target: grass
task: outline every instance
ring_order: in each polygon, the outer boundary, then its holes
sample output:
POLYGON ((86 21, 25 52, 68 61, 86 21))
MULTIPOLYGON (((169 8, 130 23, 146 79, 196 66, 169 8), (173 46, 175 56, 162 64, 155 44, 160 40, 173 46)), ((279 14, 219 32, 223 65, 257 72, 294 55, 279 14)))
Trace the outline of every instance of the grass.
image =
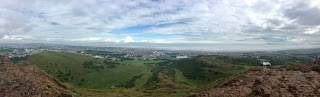
MULTIPOLYGON (((39 68, 46 71, 46 72, 60 80, 60 81, 70 83, 74 86, 79 88, 100 89, 109 89, 113 86, 119 85, 119 84, 127 82, 135 76, 140 75, 153 68, 152 66, 142 64, 145 62, 133 61, 123 61, 128 64, 112 62, 108 63, 115 63, 116 68, 107 68, 108 64, 104 64, 104 61, 108 61, 110 60, 97 59, 92 57, 68 53, 54 52, 46 52, 30 56, 26 61, 19 62, 18 65, 22 66, 31 65, 35 65, 39 68), (93 61, 93 65, 98 66, 104 66, 105 68, 97 70, 96 69, 92 69, 83 68, 82 64, 89 60, 93 61), (138 64, 136 65, 127 65, 129 64, 138 64)), ((147 62, 152 62, 151 60, 147 62)))
POLYGON ((199 91, 209 86, 207 85, 213 85, 216 81, 227 77, 231 75, 244 72, 256 64, 256 60, 251 61, 247 59, 228 57, 206 56, 201 56, 194 58, 171 61, 159 60, 131 60, 115 61, 93 58, 94 57, 75 54, 58 52, 45 52, 29 56, 27 60, 17 62, 17 64, 21 66, 31 65, 35 65, 39 68, 45 71, 56 78, 60 81, 68 84, 68 86, 73 87, 77 91, 84 96, 101 97, 107 96, 111 97, 118 96, 167 96, 172 97, 181 96, 185 96, 192 92, 199 91), (233 64, 241 60, 245 60, 245 62, 241 62, 241 64, 233 64), (121 86, 114 89, 111 89, 112 86, 121 86), (245 65, 247 61, 248 65, 245 65), (162 63, 160 65, 156 63, 162 63))
POLYGON ((163 62, 165 60, 123 60, 125 61, 120 61, 120 63, 131 65, 142 66, 149 64, 151 65, 152 63, 152 65, 159 62, 163 62))
POLYGON ((301 63, 304 64, 308 63, 313 60, 310 59, 308 58, 290 57, 281 56, 277 57, 279 56, 272 57, 266 56, 262 56, 258 59, 262 61, 267 61, 271 63, 273 65, 280 65, 295 64, 301 63))
POLYGON ((182 72, 180 70, 176 69, 175 70, 176 72, 175 77, 177 82, 186 84, 192 86, 194 87, 192 88, 198 88, 207 84, 211 82, 200 80, 195 80, 189 79, 183 76, 182 72))

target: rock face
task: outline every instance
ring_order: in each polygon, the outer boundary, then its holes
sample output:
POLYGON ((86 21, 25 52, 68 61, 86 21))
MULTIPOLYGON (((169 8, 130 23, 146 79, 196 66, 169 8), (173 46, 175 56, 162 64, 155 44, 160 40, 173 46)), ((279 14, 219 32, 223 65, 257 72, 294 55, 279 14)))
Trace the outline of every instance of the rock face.
POLYGON ((319 64, 315 64, 318 60, 317 61, 309 64, 283 65, 285 66, 267 67, 253 68, 244 73, 235 75, 220 81, 216 85, 209 89, 198 94, 190 95, 190 97, 251 97, 308 97, 318 97, 320 94, 320 77, 319 72, 313 71, 315 67, 319 67, 319 64))
POLYGON ((73 95, 77 95, 77 93, 71 90, 69 90, 63 85, 53 78, 49 76, 43 71, 34 66, 19 67, 12 63, 8 57, 4 56, 0 56, 0 97, 34 97, 34 96, 38 97, 43 96, 48 97, 46 96, 53 97, 72 97, 73 95))

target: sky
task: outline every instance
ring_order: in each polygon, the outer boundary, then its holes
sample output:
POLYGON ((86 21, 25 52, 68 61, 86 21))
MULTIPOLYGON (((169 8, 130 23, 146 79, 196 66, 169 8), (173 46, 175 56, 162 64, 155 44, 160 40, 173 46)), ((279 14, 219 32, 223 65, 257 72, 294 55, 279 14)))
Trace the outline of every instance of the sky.
POLYGON ((272 48, 276 49, 301 48, 308 48, 319 47, 320 43, 320 0, 0 0, 0 43, 41 43, 64 44, 90 45, 107 46, 133 46, 138 45, 146 47, 164 47, 175 46, 176 43, 178 47, 198 49, 191 44, 207 46, 212 48, 217 47, 224 48, 220 45, 234 45, 233 50, 238 48, 245 49, 250 48, 261 49, 272 48), (256 47, 251 47, 251 45, 256 45, 256 47))

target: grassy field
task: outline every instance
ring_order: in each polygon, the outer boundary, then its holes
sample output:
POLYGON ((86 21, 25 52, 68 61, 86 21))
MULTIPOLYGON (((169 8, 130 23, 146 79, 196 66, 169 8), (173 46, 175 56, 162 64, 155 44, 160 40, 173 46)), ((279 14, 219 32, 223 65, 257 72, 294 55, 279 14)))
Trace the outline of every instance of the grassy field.
POLYGON ((151 64, 151 65, 159 62, 163 62, 165 60, 125 60, 123 61, 118 61, 121 63, 130 65, 134 65, 141 66, 151 64))
MULTIPOLYGON (((52 75, 58 79, 63 82, 71 83, 73 86, 81 88, 98 89, 108 89, 112 87, 112 86, 116 86, 129 80, 133 77, 144 73, 148 71, 154 67, 148 65, 144 65, 143 62, 125 61, 122 63, 117 62, 108 60, 98 59, 88 56, 79 55, 68 53, 49 52, 45 52, 39 54, 33 55, 28 58, 28 60, 19 62, 18 65, 23 66, 30 65, 34 65, 52 75), (97 69, 95 68, 84 68, 83 63, 89 61, 93 61, 93 67, 102 67, 97 69), (115 66, 114 68, 108 68, 109 64, 115 66)), ((152 62, 151 60, 147 62, 152 62)))
POLYGON ((167 96, 172 97, 181 96, 185 96, 192 92, 196 92, 214 84, 218 80, 225 78, 231 75, 243 72, 252 67, 258 64, 259 60, 254 60, 241 58, 213 56, 200 56, 193 58, 178 60, 171 60, 167 61, 163 60, 131 60, 115 61, 93 58, 93 57, 75 54, 59 52, 45 52, 29 56, 27 60, 17 62, 19 66, 34 65, 48 73, 75 90, 84 96, 90 96, 95 97, 106 96, 110 97, 119 96, 167 96), (112 85, 116 88, 111 89, 112 85), (234 63, 241 62, 238 64, 234 63))

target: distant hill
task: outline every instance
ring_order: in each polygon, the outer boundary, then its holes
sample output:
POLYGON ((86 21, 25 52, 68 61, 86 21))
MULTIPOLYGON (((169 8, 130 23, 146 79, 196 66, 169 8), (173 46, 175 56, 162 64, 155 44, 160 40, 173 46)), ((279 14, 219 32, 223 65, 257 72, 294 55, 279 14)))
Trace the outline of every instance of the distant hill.
POLYGON ((281 96, 292 97, 316 97, 320 95, 319 86, 320 88, 320 68, 319 59, 309 64, 303 64, 287 65, 267 67, 262 67, 249 69, 247 72, 235 75, 228 78, 222 80, 218 82, 210 88, 199 93, 198 94, 190 95, 190 97, 218 97, 222 96, 235 97, 240 97, 238 96, 245 97, 277 97, 281 96))
POLYGON ((49 76, 43 71, 34 66, 19 67, 14 64, 10 61, 8 57, 4 56, 0 56, 0 96, 3 97, 21 97, 42 96, 47 96, 54 97, 52 96, 61 97, 70 97, 79 95, 78 93, 68 88, 55 79, 50 76, 49 76))

